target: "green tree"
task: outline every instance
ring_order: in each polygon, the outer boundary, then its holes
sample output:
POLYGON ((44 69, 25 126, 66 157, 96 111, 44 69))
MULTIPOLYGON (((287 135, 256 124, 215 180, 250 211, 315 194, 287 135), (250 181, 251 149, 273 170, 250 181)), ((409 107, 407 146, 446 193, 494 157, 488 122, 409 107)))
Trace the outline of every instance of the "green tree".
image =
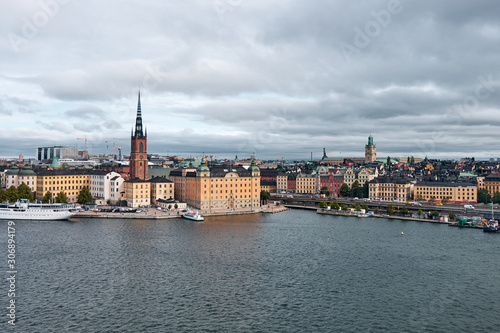
POLYGON ((340 196, 344 197, 348 197, 350 193, 349 186, 345 183, 344 182, 341 186, 340 190, 339 191, 340 196))
POLYGON ((500 192, 495 192, 493 197, 492 199, 493 203, 498 203, 496 204, 500 203, 500 192))
POLYGON ((325 196, 329 196, 330 192, 329 192, 327 187, 325 186, 321 188, 320 193, 320 194, 324 194, 325 196))
POLYGON ((327 207, 327 203, 323 201, 319 202, 319 208, 324 209, 328 208, 327 207))
POLYGON ((260 196, 260 200, 263 202, 267 202, 270 198, 271 197, 269 192, 265 190, 261 190, 260 196))
POLYGON ((366 211, 370 210, 369 209, 368 205, 366 204, 364 204, 360 207, 366 211))
POLYGON ((378 214, 380 210, 379 206, 378 208, 377 206, 374 211, 374 212, 378 214))
POLYGON ((17 188, 20 200, 21 199, 28 199, 31 203, 34 199, 33 193, 31 190, 29 186, 24 183, 21 183, 17 188))
POLYGON ((411 156, 411 164, 414 164, 415 162, 415 160, 413 156, 411 156))
POLYGON ((386 209, 388 214, 392 214, 394 211, 394 206, 391 204, 390 203, 387 207, 387 209, 386 209))
POLYGON ((19 198, 19 194, 17 188, 14 186, 12 186, 6 190, 6 197, 8 201, 12 203, 17 201, 19 198))
POLYGON ((171 210, 172 206, 173 205, 168 205, 168 210, 171 210))
POLYGON ((42 203, 50 203, 52 199, 52 193, 49 191, 47 191, 43 197, 42 199, 42 203))
POLYGON ((80 204, 87 204, 92 202, 93 200, 92 196, 88 188, 89 187, 84 186, 81 190, 78 196, 77 202, 80 204))
POLYGON ((387 158, 386 165, 387 163, 387 166, 391 165, 391 160, 389 155, 387 158))
POLYGON ((481 189, 477 191, 477 201, 484 204, 491 203, 492 199, 492 198, 487 189, 481 189))
POLYGON ((340 204, 342 205, 340 206, 342 211, 347 211, 349 209, 348 205, 344 204, 340 204))
POLYGON ((452 221, 453 220, 457 217, 456 216, 453 212, 449 212, 449 217, 452 221))
POLYGON ((7 197, 6 192, 4 189, 0 188, 0 202, 4 202, 7 201, 7 197))
POLYGON ((174 205, 174 209, 177 209, 178 208, 178 204, 176 202, 174 205))
POLYGON ((363 191, 358 181, 359 180, 355 180, 352 185, 351 188, 351 197, 362 197, 363 191))
POLYGON ((431 216, 435 219, 439 218, 440 214, 439 212, 435 210, 435 212, 434 210, 431 214, 431 216))
POLYGON ((419 217, 423 216, 423 212, 422 209, 419 209, 417 213, 417 214, 419 217))
POLYGON ((366 181, 365 182, 363 185, 363 197, 365 198, 369 198, 369 183, 370 182, 366 181))
POLYGON ((400 211, 403 216, 405 216, 409 214, 409 211, 407 207, 403 207, 400 211))
POLYGON ((361 206, 358 204, 357 203, 354 207, 354 210, 357 211, 361 211, 361 206))
POLYGON ((64 192, 62 191, 61 191, 57 194, 56 199, 56 203, 68 203, 68 198, 64 192))
POLYGON ((340 207, 337 201, 333 201, 335 202, 332 202, 331 207, 332 210, 339 210, 340 208, 340 207))

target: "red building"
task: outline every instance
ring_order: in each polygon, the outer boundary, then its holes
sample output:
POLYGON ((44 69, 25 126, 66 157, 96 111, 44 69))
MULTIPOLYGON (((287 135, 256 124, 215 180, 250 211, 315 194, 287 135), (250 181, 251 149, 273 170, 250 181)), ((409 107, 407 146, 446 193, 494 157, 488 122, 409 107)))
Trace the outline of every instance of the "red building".
POLYGON ((296 173, 290 173, 289 175, 288 173, 287 187, 287 191, 289 191, 295 193, 296 189, 296 179, 298 174, 296 173))
POLYGON ((341 173, 339 173, 334 170, 330 170, 329 175, 327 176, 321 176, 320 179, 320 184, 319 188, 327 187, 328 191, 329 191, 331 196, 338 195, 340 190, 340 188, 344 182, 344 175, 341 173))

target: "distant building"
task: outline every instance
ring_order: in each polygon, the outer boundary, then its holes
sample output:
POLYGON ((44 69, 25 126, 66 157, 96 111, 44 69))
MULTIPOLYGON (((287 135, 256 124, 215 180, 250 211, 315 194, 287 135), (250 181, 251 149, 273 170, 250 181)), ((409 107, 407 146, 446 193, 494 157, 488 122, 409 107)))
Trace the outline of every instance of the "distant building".
POLYGON ((415 200, 441 200, 447 198, 452 201, 467 202, 477 202, 477 188, 474 184, 466 182, 421 182, 414 185, 414 196, 415 200))
POLYGON ((166 178, 162 177, 153 177, 149 180, 151 184, 151 203, 157 205, 159 200, 174 200, 174 182, 166 178))
POLYGON ((84 187, 89 187, 90 183, 90 176, 93 171, 84 169, 70 169, 66 170, 36 170, 37 177, 36 196, 37 200, 41 200, 47 192, 51 192, 53 198, 55 198, 59 192, 63 192, 68 198, 68 203, 76 203, 81 190, 84 187))
POLYGON ((480 177, 480 179, 478 179, 478 189, 484 189, 488 190, 488 192, 492 197, 494 196, 496 192, 500 192, 500 174, 495 174, 493 173, 485 177, 480 177))
POLYGON ((127 202, 127 206, 132 208, 136 208, 145 206, 149 206, 151 203, 151 194, 150 183, 149 181, 140 179, 136 177, 126 181, 123 183, 125 194, 125 199, 127 202))
POLYGON ((37 160, 39 161, 53 159, 55 156, 59 159, 71 158, 70 159, 79 157, 78 153, 78 149, 75 147, 53 146, 49 147, 38 147, 36 152, 37 160))
POLYGON ((136 122, 135 129, 132 133, 131 140, 131 149, 129 165, 130 165, 130 178, 138 178, 144 180, 148 180, 148 170, 147 147, 147 132, 143 131, 142 116, 140 97, 140 93, 139 91, 138 100, 136 122))
POLYGON ((318 188, 317 188, 319 184, 318 180, 318 176, 309 174, 299 174, 296 179, 296 193, 309 194, 314 194, 318 192, 318 188))
POLYGON ((373 142, 373 138, 371 134, 368 139, 368 143, 365 147, 365 163, 370 163, 376 160, 376 147, 373 142))
POLYGON ((405 202, 411 200, 413 195, 413 187, 416 181, 405 178, 399 177, 379 177, 370 181, 369 186, 369 200, 377 200, 392 201, 396 200, 400 202, 405 202))
POLYGON ((26 184, 31 190, 33 192, 37 191, 36 190, 37 177, 35 172, 27 165, 20 169, 16 166, 15 166, 8 170, 5 174, 5 188, 9 188, 12 186, 18 187, 22 183, 26 184))
MULTIPOLYGON (((110 171, 104 171, 96 170, 91 172, 90 176, 90 180, 89 189, 91 194, 94 199, 99 199, 106 204, 109 201, 113 203, 117 203, 116 195, 112 195, 117 189, 116 185, 112 186, 111 183, 115 182, 116 184, 120 182, 118 179, 122 178, 121 177, 118 173, 110 171)), ((123 191, 123 185, 121 187, 121 191, 123 191)), ((118 191, 120 191, 120 186, 118 186, 118 191)), ((121 184, 123 184, 123 179, 122 179, 121 184)))

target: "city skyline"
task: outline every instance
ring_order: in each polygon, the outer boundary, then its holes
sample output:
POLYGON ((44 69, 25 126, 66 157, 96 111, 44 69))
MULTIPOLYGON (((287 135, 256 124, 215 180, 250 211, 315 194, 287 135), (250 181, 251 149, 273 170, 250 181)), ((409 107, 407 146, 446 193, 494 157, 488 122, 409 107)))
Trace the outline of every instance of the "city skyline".
POLYGON ((329 156, 363 157, 367 138, 371 133, 377 146, 377 157, 406 156, 437 158, 500 157, 497 145, 500 123, 495 117, 498 112, 500 72, 496 63, 500 37, 500 26, 497 22, 500 5, 493 1, 461 1, 423 2, 386 0, 360 4, 344 1, 314 4, 292 0, 269 3, 262 1, 196 1, 171 4, 158 1, 131 1, 124 5, 118 1, 82 3, 64 0, 44 0, 40 2, 0 4, 2 65, 0 105, 0 157, 34 156, 37 147, 55 145, 83 147, 82 137, 103 139, 88 143, 90 153, 106 153, 105 139, 123 140, 124 154, 129 154, 130 125, 135 118, 137 91, 141 90, 144 123, 148 130, 148 153, 198 155, 203 152, 226 158, 255 154, 262 158, 308 159, 312 151, 315 159, 321 159, 323 146, 329 156))

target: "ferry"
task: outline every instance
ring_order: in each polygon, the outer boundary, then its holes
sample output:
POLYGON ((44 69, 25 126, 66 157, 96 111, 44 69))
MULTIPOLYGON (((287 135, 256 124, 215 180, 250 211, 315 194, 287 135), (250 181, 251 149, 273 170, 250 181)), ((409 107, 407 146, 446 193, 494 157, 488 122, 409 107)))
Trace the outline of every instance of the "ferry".
POLYGON ((483 231, 486 232, 492 232, 497 233, 495 232, 500 232, 500 228, 499 223, 498 221, 494 219, 494 207, 493 202, 491 203, 492 213, 491 211, 492 217, 484 227, 483 226, 483 231))
POLYGON ((196 211, 189 211, 184 214, 183 215, 184 218, 199 222, 200 222, 204 221, 204 217, 203 217, 196 211))
POLYGON ((41 203, 31 203, 26 199, 21 199, 14 203, 0 203, 0 219, 17 220, 65 220, 76 214, 78 210, 77 206, 58 203, 45 204, 41 203))

